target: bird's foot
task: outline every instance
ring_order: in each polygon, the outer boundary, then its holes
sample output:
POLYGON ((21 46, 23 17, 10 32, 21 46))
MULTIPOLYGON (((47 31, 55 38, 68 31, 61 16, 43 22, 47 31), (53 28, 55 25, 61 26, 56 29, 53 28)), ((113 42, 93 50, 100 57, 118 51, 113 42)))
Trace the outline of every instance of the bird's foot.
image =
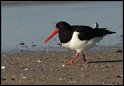
POLYGON ((81 60, 81 64, 87 64, 89 62, 86 60, 81 60))
POLYGON ((68 65, 69 63, 69 65, 74 63, 71 61, 73 60, 67 62, 68 65))

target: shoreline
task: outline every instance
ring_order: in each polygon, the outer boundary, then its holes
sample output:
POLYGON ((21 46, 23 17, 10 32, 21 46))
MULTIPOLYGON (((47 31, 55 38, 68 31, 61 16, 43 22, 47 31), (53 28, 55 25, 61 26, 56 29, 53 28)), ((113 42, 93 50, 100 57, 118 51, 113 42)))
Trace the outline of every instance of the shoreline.
MULTIPOLYGON (((20 49, 16 48, 17 49, 3 50, 1 51, 1 55, 7 54, 11 55, 12 54, 19 54, 27 52, 57 52, 55 51, 59 52, 63 52, 74 51, 69 49, 68 49, 61 46, 54 47, 50 46, 45 46, 47 47, 34 48, 30 49, 32 48, 24 48, 20 49)), ((113 45, 109 46, 105 45, 96 45, 96 46, 92 48, 85 52, 90 52, 88 51, 93 52, 104 51, 108 52, 107 51, 123 50, 123 45, 122 44, 120 45, 113 45)))

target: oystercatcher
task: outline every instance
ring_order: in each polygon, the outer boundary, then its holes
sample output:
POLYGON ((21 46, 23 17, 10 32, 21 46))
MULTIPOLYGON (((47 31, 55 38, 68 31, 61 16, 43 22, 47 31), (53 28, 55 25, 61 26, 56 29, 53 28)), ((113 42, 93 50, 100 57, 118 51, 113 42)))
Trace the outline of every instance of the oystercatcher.
POLYGON ((55 34, 59 33, 59 38, 62 46, 68 48, 73 49, 71 50, 76 50, 77 52, 73 58, 69 61, 68 60, 67 64, 72 64, 74 61, 79 55, 80 54, 82 53, 83 55, 83 59, 80 61, 83 63, 87 63, 87 61, 85 57, 85 54, 83 52, 88 49, 96 45, 97 42, 100 42, 101 39, 108 34, 111 34, 116 33, 108 30, 106 29, 108 28, 99 28, 99 27, 98 23, 96 23, 94 28, 88 26, 82 25, 72 25, 72 26, 66 22, 62 21, 61 21, 57 23, 56 26, 55 30, 46 38, 44 42, 47 43, 55 34))

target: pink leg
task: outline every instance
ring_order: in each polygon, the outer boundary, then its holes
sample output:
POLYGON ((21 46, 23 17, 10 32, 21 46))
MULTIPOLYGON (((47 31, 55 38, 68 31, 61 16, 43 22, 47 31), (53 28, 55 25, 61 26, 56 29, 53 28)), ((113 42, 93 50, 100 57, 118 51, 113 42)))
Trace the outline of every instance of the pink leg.
POLYGON ((83 52, 83 60, 82 58, 81 63, 84 63, 82 64, 87 63, 87 59, 85 58, 85 54, 83 52))
POLYGON ((79 52, 77 52, 73 58, 69 61, 68 60, 67 64, 72 64, 74 60, 77 60, 75 59, 79 56, 79 52))

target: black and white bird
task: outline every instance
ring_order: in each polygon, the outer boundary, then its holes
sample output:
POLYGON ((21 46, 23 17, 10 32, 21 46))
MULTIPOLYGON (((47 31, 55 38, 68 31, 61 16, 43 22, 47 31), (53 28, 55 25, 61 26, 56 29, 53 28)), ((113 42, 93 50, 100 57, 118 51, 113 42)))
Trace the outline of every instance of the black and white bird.
POLYGON ((96 45, 96 43, 100 42, 101 39, 108 34, 111 34, 116 33, 108 30, 106 29, 108 28, 99 28, 99 27, 98 23, 96 23, 94 28, 88 26, 82 25, 72 25, 72 26, 66 22, 62 21, 60 23, 59 21, 56 25, 56 27, 54 31, 46 38, 44 42, 47 43, 55 34, 59 33, 59 38, 62 46, 66 48, 73 49, 71 50, 76 50, 77 52, 73 58, 69 61, 68 60, 67 64, 72 64, 77 57, 82 53, 83 55, 83 59, 80 61, 83 63, 87 63, 87 61, 85 57, 84 51, 85 51, 90 48, 91 48, 96 45))

